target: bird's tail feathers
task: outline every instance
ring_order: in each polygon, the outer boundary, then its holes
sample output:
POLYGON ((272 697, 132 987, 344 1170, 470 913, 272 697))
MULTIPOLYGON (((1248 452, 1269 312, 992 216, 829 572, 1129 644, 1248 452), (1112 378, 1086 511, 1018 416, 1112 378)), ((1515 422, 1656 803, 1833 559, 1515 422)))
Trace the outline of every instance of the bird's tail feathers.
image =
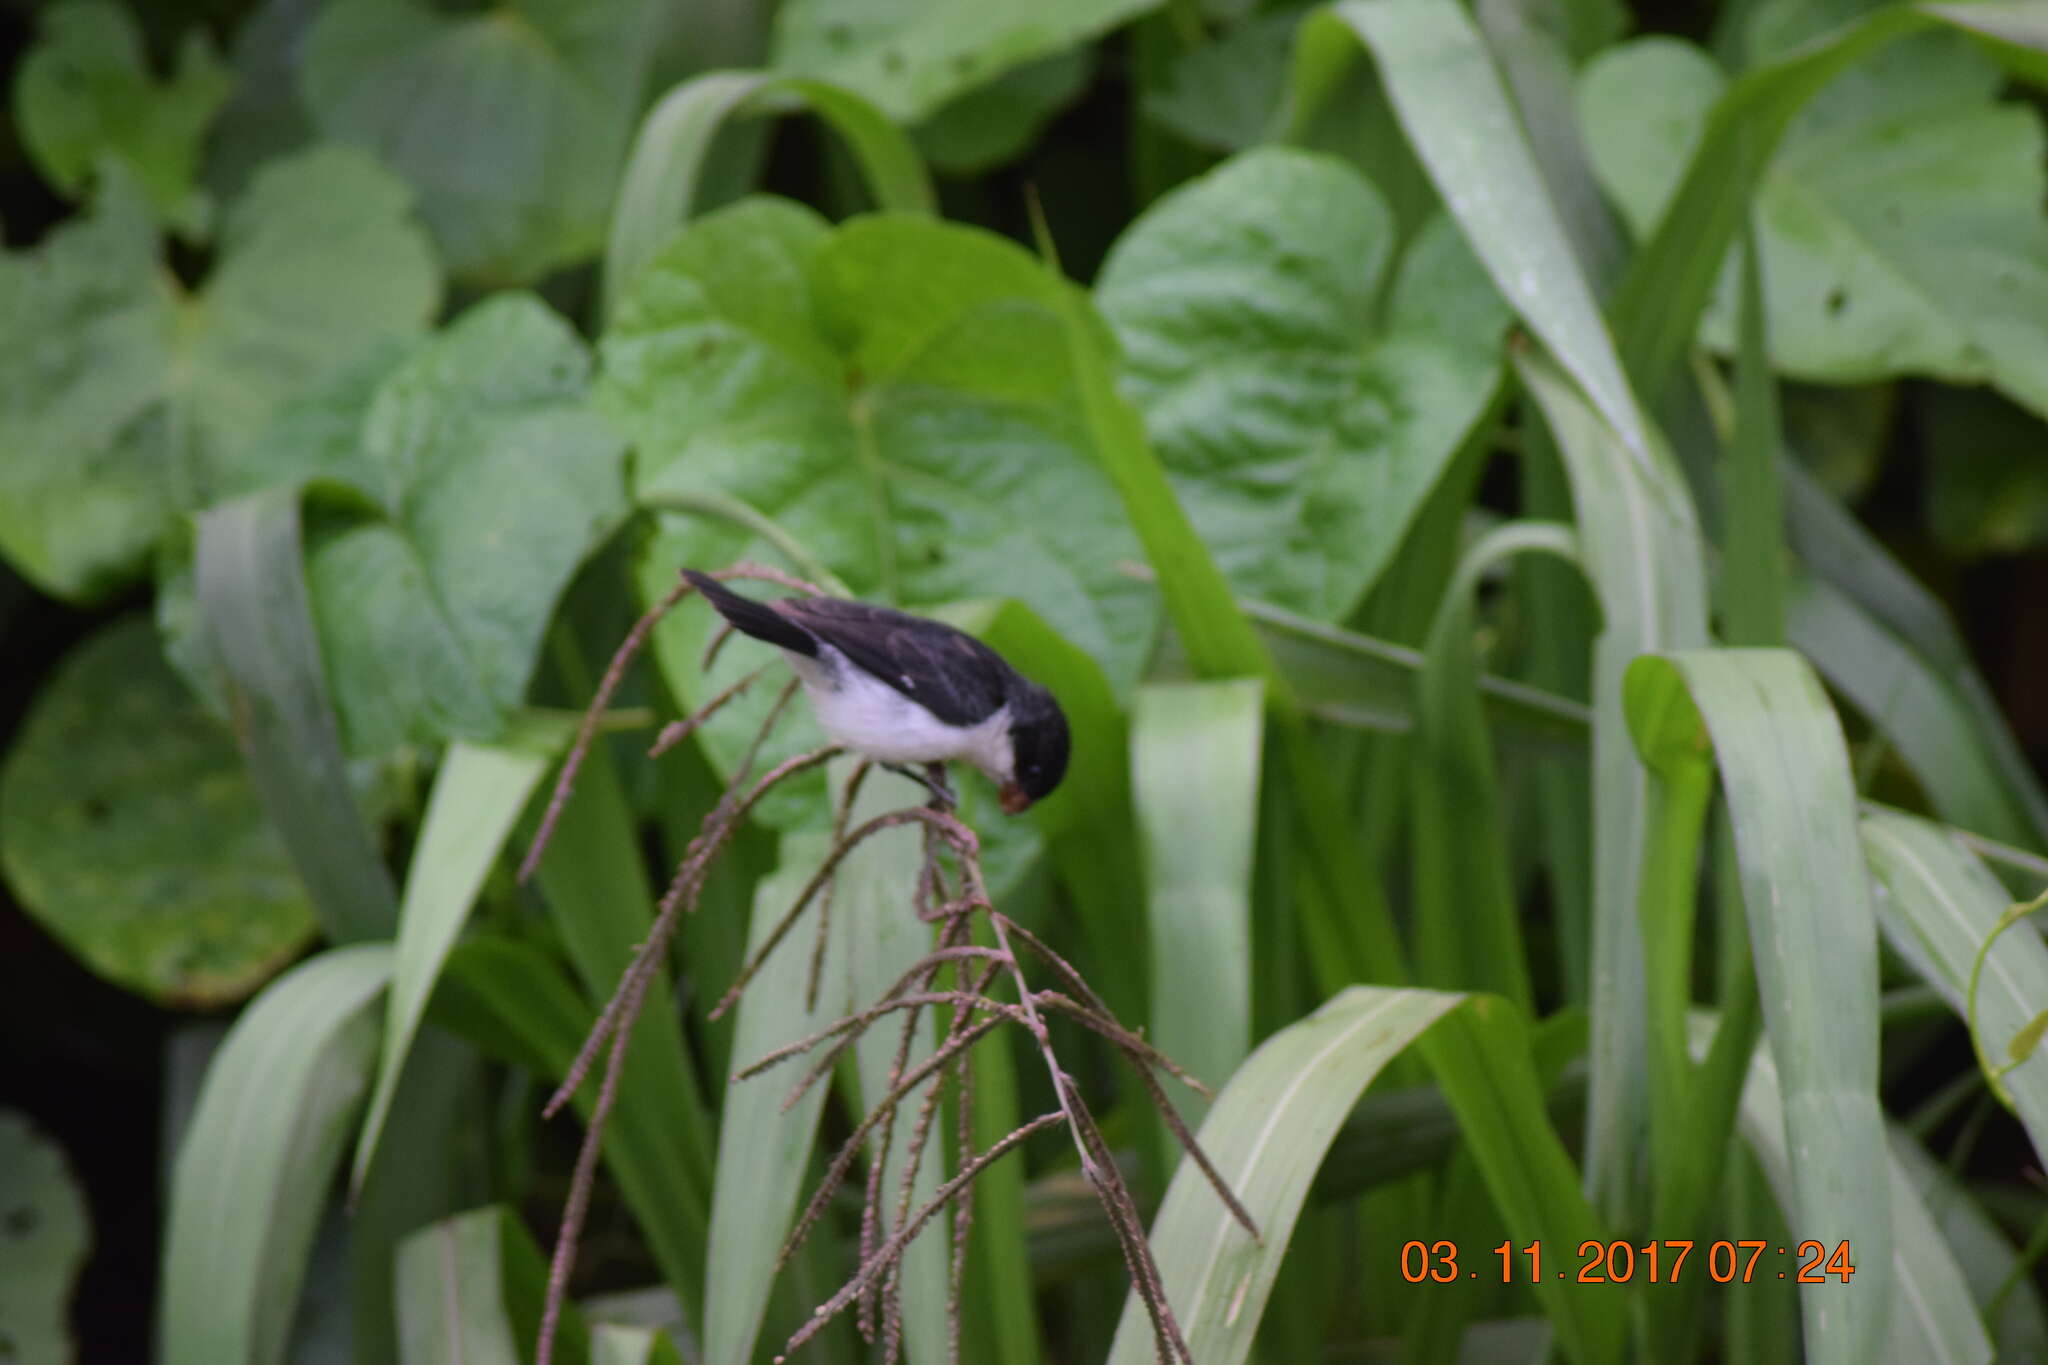
POLYGON ((695 569, 683 569, 683 575, 736 630, 755 638, 810 657, 817 653, 817 641, 810 633, 767 604, 737 593, 709 575, 695 569))

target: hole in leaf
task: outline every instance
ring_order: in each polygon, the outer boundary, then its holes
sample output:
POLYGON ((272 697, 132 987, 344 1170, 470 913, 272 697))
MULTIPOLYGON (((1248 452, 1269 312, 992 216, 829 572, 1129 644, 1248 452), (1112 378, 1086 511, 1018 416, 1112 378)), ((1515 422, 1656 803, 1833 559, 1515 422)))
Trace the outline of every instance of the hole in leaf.
POLYGON ((110 813, 109 803, 103 798, 98 796, 89 796, 82 803, 83 812, 89 822, 96 824, 103 822, 110 813))
POLYGON ((18 1238, 24 1238, 36 1231, 39 1221, 36 1209, 31 1205, 19 1205, 9 1210, 5 1216, 4 1225, 7 1236, 18 1238))
POLYGON ((1825 299, 1825 306, 1829 316, 1839 316, 1847 306, 1848 300, 1846 290, 1838 286, 1829 290, 1825 299))

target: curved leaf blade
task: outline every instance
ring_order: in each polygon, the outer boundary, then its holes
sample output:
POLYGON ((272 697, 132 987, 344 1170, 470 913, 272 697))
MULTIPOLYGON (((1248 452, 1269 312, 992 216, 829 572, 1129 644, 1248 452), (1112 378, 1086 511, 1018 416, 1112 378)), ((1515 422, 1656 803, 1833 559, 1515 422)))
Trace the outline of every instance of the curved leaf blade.
POLYGON ((299 493, 294 486, 258 492, 211 509, 198 517, 194 580, 208 636, 222 663, 236 737, 265 810, 285 842, 329 937, 339 942, 389 937, 397 921, 396 895, 382 859, 348 785, 337 719, 330 697, 303 570, 299 493))
MULTIPOLYGON (((1197 1136, 1212 1162, 1257 1221, 1265 1244, 1256 1243, 1221 1205, 1192 1161, 1181 1162, 1154 1223, 1151 1238, 1167 1297, 1197 1359, 1208 1365, 1235 1365, 1247 1358, 1289 1238, 1323 1154, 1364 1089, 1389 1062, 1463 998, 1439 992, 1351 986, 1308 1017, 1266 1040, 1236 1072, 1211 1108, 1197 1136)), ((1152 1330, 1136 1295, 1127 1298, 1109 1365, 1142 1365, 1154 1358, 1152 1330)))
POLYGON ((378 999, 390 980, 393 951, 386 944, 362 944, 324 952, 271 984, 243 1014, 214 1058, 172 1171, 158 1324, 165 1365, 273 1365, 282 1359, 315 1226, 370 1082, 379 1033, 378 999))
POLYGON ((358 1191, 377 1150, 388 1111, 437 978, 487 874, 537 782, 571 735, 566 718, 538 729, 533 748, 489 747, 456 743, 447 750, 427 804, 399 912, 399 926, 376 1086, 357 1140, 350 1183, 358 1191))
POLYGON ((935 190, 913 143, 873 105, 857 93, 822 80, 754 72, 712 72, 688 80, 664 95, 643 120, 619 186, 604 262, 604 317, 613 318, 624 295, 664 244, 693 216, 715 137, 728 121, 740 114, 778 112, 784 103, 811 109, 840 135, 865 175, 876 203, 884 212, 929 213, 936 207, 935 190))
POLYGON ((1646 734, 1662 718, 1694 706, 1713 745, 1731 817, 1766 1033, 1783 1082, 1785 1142, 1794 1154, 1787 1218, 1796 1236, 1850 1242, 1861 1268, 1850 1284, 1802 1285, 1801 1302, 1810 1359, 1847 1364, 1868 1358, 1886 1338, 1892 1299, 1891 1264, 1897 1235, 1887 1206, 1868 1197, 1889 1180, 1877 1069, 1878 1040, 1876 926, 1855 825, 1855 794, 1838 720, 1810 667, 1784 650, 1696 650, 1639 659, 1629 670, 1626 687, 1629 720, 1646 734))
POLYGON ((1455 219, 1506 299, 1578 383, 1633 457, 1647 465, 1652 461, 1651 435, 1568 232, 1550 196, 1523 128, 1476 24, 1462 7, 1437 0, 1343 0, 1303 26, 1296 64, 1329 64, 1346 28, 1373 53, 1403 128, 1455 219))
MULTIPOLYGON (((1900 813, 1878 810, 1864 816, 1861 833, 1871 868, 1888 894, 1879 901, 1880 922, 1889 941, 1942 995, 1959 1018, 1969 1019, 1967 990, 1980 947, 1997 926, 2011 898, 1983 863, 1940 827, 1900 813)), ((2048 995, 2048 947, 2039 935, 2020 928, 2000 935, 1986 955, 1978 986, 1976 1027, 1986 1055, 1998 1062, 2007 1053, 2007 1044, 2031 1024, 2048 995)), ((2009 1070, 2002 1078, 2038 1155, 2048 1153, 2048 1066, 2031 1060, 2009 1070)))
MULTIPOLYGON (((1257 678, 1186 684, 1150 684, 1140 688, 1134 700, 1130 743, 1133 801, 1144 860, 1152 975, 1150 1034, 1162 1051, 1212 1087, 1234 1073, 1251 1045, 1252 873, 1261 774, 1264 706, 1262 681, 1257 678)), ((1171 1092, 1184 1118, 1195 1118, 1204 1106, 1199 1097, 1178 1087, 1171 1092)))

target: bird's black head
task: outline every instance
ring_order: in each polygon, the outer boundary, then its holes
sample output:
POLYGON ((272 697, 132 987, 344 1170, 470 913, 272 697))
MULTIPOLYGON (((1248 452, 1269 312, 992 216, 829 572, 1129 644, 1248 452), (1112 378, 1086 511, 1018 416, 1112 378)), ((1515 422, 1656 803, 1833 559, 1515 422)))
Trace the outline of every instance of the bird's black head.
POLYGON ((1063 778, 1069 760, 1070 738, 1065 716, 1049 691, 1030 682, 1010 698, 1013 777, 1001 790, 1001 804, 1006 813, 1016 815, 1054 790, 1063 778))

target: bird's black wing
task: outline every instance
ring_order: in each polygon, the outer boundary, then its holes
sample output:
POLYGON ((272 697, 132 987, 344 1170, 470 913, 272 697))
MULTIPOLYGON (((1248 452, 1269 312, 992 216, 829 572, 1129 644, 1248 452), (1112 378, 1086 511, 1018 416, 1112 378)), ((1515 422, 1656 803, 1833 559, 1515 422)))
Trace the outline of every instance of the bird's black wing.
POLYGON ((1004 704, 1016 674, 997 653, 971 636, 943 623, 870 604, 833 598, 792 598, 776 602, 776 609, 822 641, 837 647, 853 665, 873 674, 950 725, 971 725, 984 719, 1004 704))

